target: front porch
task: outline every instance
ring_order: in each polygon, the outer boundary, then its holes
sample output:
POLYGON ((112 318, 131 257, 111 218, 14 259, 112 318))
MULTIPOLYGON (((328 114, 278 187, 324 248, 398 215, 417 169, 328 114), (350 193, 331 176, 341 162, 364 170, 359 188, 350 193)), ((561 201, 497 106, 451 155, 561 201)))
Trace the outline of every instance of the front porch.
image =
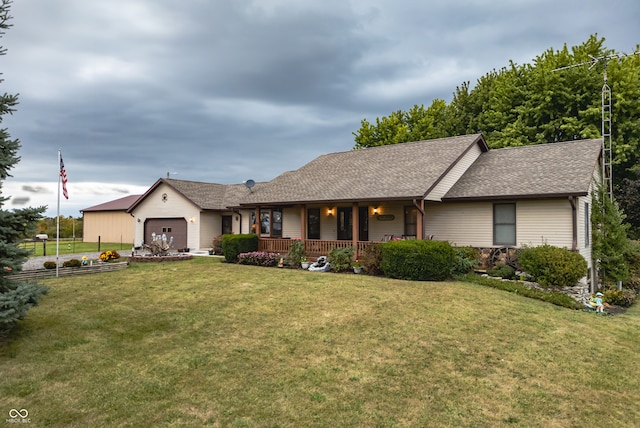
MULTIPOLYGON (((354 247, 354 257, 357 259, 367 246, 372 245, 377 245, 392 240, 416 239, 414 236, 406 237, 396 237, 392 235, 387 235, 383 241, 363 241, 341 240, 312 240, 314 239, 300 240, 304 243, 305 254, 309 257, 315 258, 328 255, 332 248, 339 248, 354 247)), ((478 252, 480 264, 478 268, 485 269, 496 266, 498 264, 512 264, 516 251, 516 247, 503 247, 495 246, 493 247, 475 247, 478 252)), ((260 237, 258 243, 258 251, 278 253, 284 255, 288 253, 291 246, 298 239, 284 238, 270 238, 260 237)))
MULTIPOLYGON (((369 241, 336 240, 318 240, 308 239, 302 241, 304 245, 305 253, 310 257, 326 256, 332 248, 342 248, 353 247, 356 259, 362 252, 366 246, 379 244, 379 242, 369 241)), ((260 237, 258 247, 259 251, 278 253, 283 255, 289 252, 290 246, 297 240, 288 238, 266 238, 260 237)))

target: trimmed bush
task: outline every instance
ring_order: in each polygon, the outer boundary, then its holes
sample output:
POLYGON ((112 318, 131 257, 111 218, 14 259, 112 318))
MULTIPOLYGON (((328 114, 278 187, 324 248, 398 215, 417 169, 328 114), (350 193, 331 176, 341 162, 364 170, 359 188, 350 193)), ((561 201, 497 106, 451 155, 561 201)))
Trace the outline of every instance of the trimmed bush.
POLYGON ((605 289, 603 293, 604 295, 603 301, 610 304, 618 306, 629 307, 634 303, 636 297, 634 291, 629 290, 605 289))
POLYGON ((565 248, 560 248, 546 244, 535 247, 526 247, 519 251, 519 263, 523 270, 530 275, 534 281, 545 287, 549 287, 553 286, 564 287, 574 286, 579 279, 587 275, 587 261, 578 253, 569 251, 565 248))
POLYGON ((239 264, 251 265, 267 267, 275 267, 279 263, 280 255, 276 253, 256 251, 256 252, 243 253, 239 254, 238 259, 239 264))
POLYGON ((452 274, 456 275, 469 273, 471 272, 480 265, 480 253, 476 248, 469 246, 463 247, 453 247, 455 255, 455 261, 453 269, 452 274))
POLYGON ((382 275, 383 273, 381 266, 382 258, 382 250, 380 244, 370 244, 365 246, 363 250, 359 255, 359 259, 362 267, 365 272, 370 275, 382 275))
POLYGON ((331 270, 335 272, 343 272, 351 270, 351 266, 353 261, 354 253, 354 248, 349 246, 344 248, 332 248, 327 256, 327 260, 331 266, 331 270))
POLYGON ((56 267, 56 262, 52 261, 45 261, 43 265, 45 269, 55 269, 56 267))
POLYGON ((233 263, 237 263, 239 254, 243 253, 254 252, 258 250, 258 238, 256 234, 227 234, 222 236, 222 248, 224 253, 225 261, 233 263))
POLYGON ((216 255, 224 255, 224 254, 222 246, 222 241, 223 235, 219 235, 219 236, 214 237, 212 244, 212 249, 216 255))
POLYGON ((406 241, 392 241, 381 244, 382 252, 382 268, 385 276, 398 279, 429 281, 441 281, 449 278, 455 263, 455 252, 448 242, 420 240, 408 240, 406 241))
POLYGON ((500 264, 493 268, 487 270, 487 275, 494 277, 498 277, 506 279, 513 279, 515 276, 516 270, 512 267, 508 265, 504 264, 500 264))
POLYGON ((73 267, 73 268, 82 266, 81 265, 81 261, 78 259, 71 259, 63 262, 63 267, 73 267))

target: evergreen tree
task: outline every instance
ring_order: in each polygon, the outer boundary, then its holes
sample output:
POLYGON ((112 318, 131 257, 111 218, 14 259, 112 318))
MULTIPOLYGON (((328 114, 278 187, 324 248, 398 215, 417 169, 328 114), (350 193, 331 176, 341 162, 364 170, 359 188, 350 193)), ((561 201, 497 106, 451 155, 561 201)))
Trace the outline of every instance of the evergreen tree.
MULTIPOLYGON (((9 171, 20 159, 17 155, 20 145, 17 139, 12 140, 6 129, 0 129, 0 334, 6 334, 15 324, 19 320, 25 317, 29 308, 37 303, 40 297, 47 292, 47 288, 37 284, 18 281, 12 278, 13 273, 20 270, 27 256, 27 251, 19 247, 19 241, 34 230, 37 221, 45 210, 45 207, 23 209, 8 211, 1 209, 9 198, 1 194, 1 183, 10 175, 9 171)), ((15 95, 5 94, 0 96, 0 124, 3 115, 12 113, 18 102, 15 95)), ((0 5, 0 35, 11 26, 7 23, 10 19, 9 11, 11 0, 1 0, 0 5)), ((5 50, 0 47, 0 55, 5 55, 5 50)))
POLYGON ((624 213, 620 210, 616 201, 610 198, 603 185, 599 183, 592 197, 592 208, 591 212, 592 226, 592 242, 593 248, 592 255, 594 261, 597 265, 598 275, 603 286, 608 286, 618 281, 626 281, 629 277, 629 271, 627 263, 627 256, 630 250, 630 246, 627 234, 628 225, 623 223, 625 218, 624 213))

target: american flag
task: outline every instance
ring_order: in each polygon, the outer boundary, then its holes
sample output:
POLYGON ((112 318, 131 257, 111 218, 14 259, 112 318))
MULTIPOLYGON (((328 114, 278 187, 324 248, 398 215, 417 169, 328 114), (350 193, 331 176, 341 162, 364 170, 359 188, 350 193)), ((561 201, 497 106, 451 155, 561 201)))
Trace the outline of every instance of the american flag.
POLYGON ((64 165, 62 157, 60 157, 60 175, 61 177, 63 194, 66 199, 68 199, 68 192, 66 187, 67 179, 66 171, 64 165))

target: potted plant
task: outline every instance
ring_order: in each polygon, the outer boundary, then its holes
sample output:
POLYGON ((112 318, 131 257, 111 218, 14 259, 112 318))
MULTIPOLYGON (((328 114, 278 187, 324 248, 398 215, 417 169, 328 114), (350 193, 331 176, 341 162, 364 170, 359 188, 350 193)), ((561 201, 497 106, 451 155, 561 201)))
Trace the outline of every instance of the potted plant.
POLYGON ((352 262, 352 267, 355 274, 357 274, 361 273, 362 268, 361 263, 358 258, 356 260, 352 262))
POLYGON ((309 260, 304 256, 303 255, 300 259, 300 261, 302 269, 306 270, 309 268, 310 264, 309 260))

